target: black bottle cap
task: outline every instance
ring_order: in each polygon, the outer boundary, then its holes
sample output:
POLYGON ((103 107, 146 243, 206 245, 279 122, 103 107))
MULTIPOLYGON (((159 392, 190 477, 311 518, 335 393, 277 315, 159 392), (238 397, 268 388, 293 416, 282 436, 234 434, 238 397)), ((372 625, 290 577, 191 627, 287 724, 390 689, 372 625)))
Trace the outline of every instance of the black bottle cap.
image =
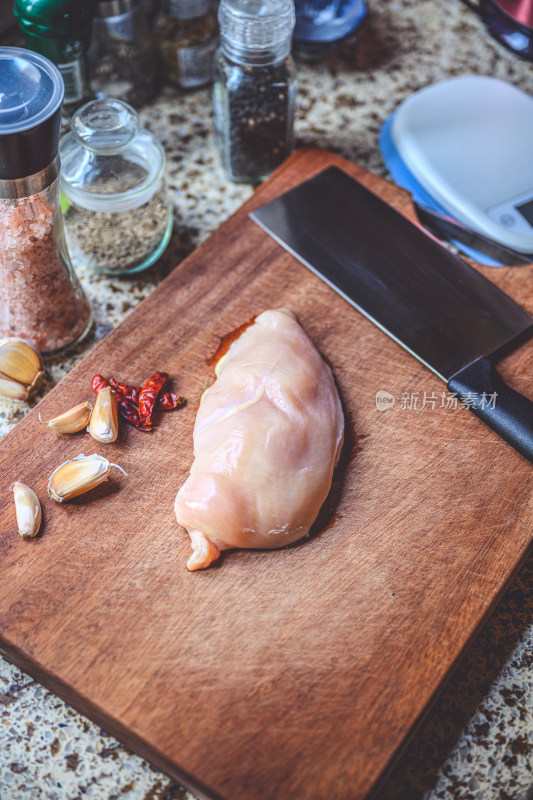
POLYGON ((57 154, 59 141, 64 86, 62 77, 53 63, 43 56, 28 50, 12 47, 0 47, 0 180, 18 179, 32 175, 47 167, 57 154))

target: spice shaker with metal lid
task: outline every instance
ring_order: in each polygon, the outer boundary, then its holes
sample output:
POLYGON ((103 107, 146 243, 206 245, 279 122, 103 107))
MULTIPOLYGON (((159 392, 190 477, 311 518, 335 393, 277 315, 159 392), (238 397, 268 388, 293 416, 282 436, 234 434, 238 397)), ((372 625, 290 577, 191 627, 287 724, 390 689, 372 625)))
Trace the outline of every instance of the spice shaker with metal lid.
POLYGON ((61 182, 67 240, 75 263, 82 263, 101 273, 112 274, 136 272, 147 268, 162 254, 170 238, 173 221, 172 209, 165 183, 165 154, 161 145, 151 133, 141 128, 138 116, 132 107, 119 100, 108 98, 89 102, 75 113, 71 121, 71 131, 61 140, 60 151, 62 165, 61 182))
POLYGON ((0 337, 17 337, 25 339, 45 354, 58 352, 82 338, 90 327, 92 318, 90 305, 82 290, 72 269, 65 240, 59 189, 59 159, 57 155, 64 88, 60 73, 48 59, 36 53, 19 48, 0 47, 0 210, 0 337))
POLYGON ((292 31, 296 20, 293 0, 221 0, 218 13, 221 41, 215 60, 214 108, 217 140, 227 174, 233 181, 254 183, 263 179, 290 154, 293 143, 293 122, 297 81, 290 53, 292 31))
POLYGON ((93 9, 91 0, 15 0, 14 12, 29 49, 44 55, 57 65, 65 84, 64 105, 80 103, 89 93, 86 65, 86 52, 89 47, 93 9))
POLYGON ((120 99, 135 106, 139 106, 155 94, 158 89, 155 44, 145 16, 145 11, 142 0, 95 0, 95 14, 93 22, 91 46, 88 53, 89 69, 92 90, 97 98, 112 97, 120 99))
POLYGON ((213 59, 218 41, 218 33, 215 13, 211 0, 164 0, 162 11, 157 23, 156 38, 158 49, 164 66, 165 78, 184 89, 201 87, 213 81, 213 59))

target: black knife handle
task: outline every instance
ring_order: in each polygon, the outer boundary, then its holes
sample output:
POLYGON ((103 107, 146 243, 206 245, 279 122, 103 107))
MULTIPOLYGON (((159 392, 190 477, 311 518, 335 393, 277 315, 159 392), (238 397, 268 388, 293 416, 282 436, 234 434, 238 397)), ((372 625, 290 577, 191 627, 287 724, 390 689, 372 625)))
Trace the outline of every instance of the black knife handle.
POLYGON ((533 463, 533 402, 508 386, 498 374, 488 357, 481 357, 454 375, 447 384, 449 390, 457 394, 462 403, 520 453, 533 463))

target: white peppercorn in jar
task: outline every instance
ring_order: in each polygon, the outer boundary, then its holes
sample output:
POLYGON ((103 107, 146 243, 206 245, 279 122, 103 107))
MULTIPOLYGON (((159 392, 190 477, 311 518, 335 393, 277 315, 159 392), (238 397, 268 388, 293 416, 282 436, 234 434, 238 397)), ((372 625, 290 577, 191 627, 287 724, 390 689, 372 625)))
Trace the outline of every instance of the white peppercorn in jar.
POLYGON ((164 175, 166 158, 162 146, 152 134, 141 128, 139 119, 134 109, 122 101, 107 98, 87 103, 73 116, 70 131, 60 143, 62 203, 68 246, 75 263, 82 263, 101 273, 110 274, 138 272, 153 264, 166 248, 171 234, 173 218, 164 175))
POLYGON ((293 144, 294 107, 297 88, 297 80, 290 52, 295 16, 293 0, 221 0, 218 13, 220 28, 220 45, 215 58, 214 106, 216 136, 224 167, 229 178, 235 182, 256 183, 267 177, 291 152, 293 144))

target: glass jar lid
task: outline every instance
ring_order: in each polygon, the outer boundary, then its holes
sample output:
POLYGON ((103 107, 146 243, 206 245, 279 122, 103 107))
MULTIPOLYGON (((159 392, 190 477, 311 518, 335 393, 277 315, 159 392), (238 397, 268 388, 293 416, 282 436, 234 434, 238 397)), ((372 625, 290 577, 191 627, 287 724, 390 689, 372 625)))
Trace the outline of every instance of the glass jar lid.
POLYGON ((140 121, 134 109, 122 101, 109 98, 88 102, 72 116, 71 129, 74 136, 81 145, 99 154, 114 154, 125 148, 140 132, 140 121))
POLYGON ((127 211, 148 202, 158 188, 164 171, 166 159, 162 146, 152 134, 141 128, 138 116, 134 109, 122 101, 110 98, 88 102, 74 114, 71 121, 71 130, 60 143, 61 171, 61 180, 63 191, 75 204, 92 211, 127 211))
POLYGON ((273 53, 282 58, 290 52, 292 33, 295 22, 295 10, 293 0, 221 0, 218 13, 222 46, 228 56, 238 63, 247 63, 251 57, 258 64, 267 64, 271 62, 273 53))

